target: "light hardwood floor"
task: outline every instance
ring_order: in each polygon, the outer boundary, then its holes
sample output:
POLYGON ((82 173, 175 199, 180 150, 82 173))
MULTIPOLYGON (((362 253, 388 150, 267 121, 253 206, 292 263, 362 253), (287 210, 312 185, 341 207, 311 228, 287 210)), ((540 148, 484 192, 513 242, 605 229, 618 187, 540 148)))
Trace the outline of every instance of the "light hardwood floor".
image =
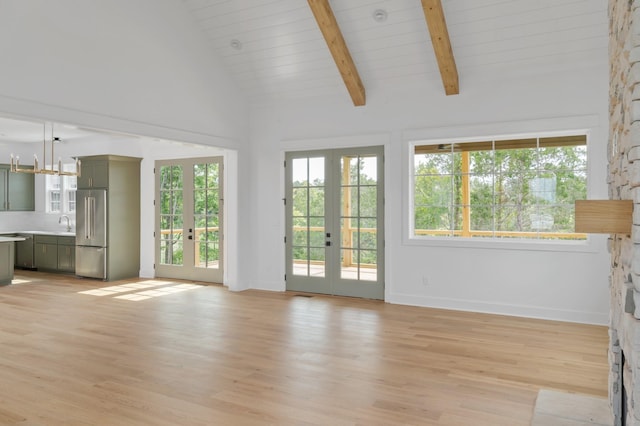
POLYGON ((108 283, 17 270, 15 284, 0 288, 0 424, 47 425, 328 425, 529 425, 536 396, 541 388, 603 396, 607 395, 607 329, 603 327, 412 307, 356 299, 250 291, 233 293, 220 286, 191 286, 176 282, 130 281, 149 288, 115 287, 129 282, 108 283), (110 290, 94 291, 110 285, 110 290))

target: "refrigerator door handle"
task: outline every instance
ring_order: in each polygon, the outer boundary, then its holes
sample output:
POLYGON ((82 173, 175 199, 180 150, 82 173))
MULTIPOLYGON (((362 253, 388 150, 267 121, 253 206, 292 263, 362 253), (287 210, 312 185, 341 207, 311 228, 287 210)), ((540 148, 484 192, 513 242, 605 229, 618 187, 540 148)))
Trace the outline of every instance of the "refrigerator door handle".
POLYGON ((88 231, 88 198, 85 197, 84 200, 84 238, 87 239, 89 238, 88 231))
POLYGON ((95 213, 96 215, 95 208, 95 198, 90 196, 89 201, 89 207, 90 205, 89 214, 89 238, 93 239, 94 237, 95 232, 94 227, 95 213))

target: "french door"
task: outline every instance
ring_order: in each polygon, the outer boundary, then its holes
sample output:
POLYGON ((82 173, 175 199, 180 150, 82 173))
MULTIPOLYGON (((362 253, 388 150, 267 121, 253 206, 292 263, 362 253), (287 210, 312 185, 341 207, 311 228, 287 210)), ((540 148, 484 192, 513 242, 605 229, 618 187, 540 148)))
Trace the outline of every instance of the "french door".
POLYGON ((384 243, 383 196, 384 192, 383 165, 383 147, 357 148, 286 153, 286 208, 286 290, 379 299, 384 299, 384 243))
POLYGON ((155 173, 156 183, 156 192, 155 258, 156 276, 222 283, 223 277, 223 208, 223 166, 222 157, 212 157, 156 161, 155 173))

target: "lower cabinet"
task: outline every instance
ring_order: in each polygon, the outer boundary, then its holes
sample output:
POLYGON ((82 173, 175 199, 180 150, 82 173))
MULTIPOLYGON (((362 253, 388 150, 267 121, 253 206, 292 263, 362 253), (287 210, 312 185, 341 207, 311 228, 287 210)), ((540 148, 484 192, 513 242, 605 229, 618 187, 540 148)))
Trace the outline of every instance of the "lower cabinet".
POLYGON ((0 285, 10 284, 13 278, 13 270, 12 263, 14 260, 13 246, 12 242, 4 242, 0 244, 0 285))
POLYGON ((58 247, 57 252, 58 256, 57 267, 58 271, 63 272, 68 272, 75 273, 75 238, 71 237, 58 237, 58 247))
POLYGON ((34 234, 23 234, 17 235, 26 239, 23 241, 19 241, 15 242, 15 267, 25 269, 35 269, 34 250, 34 234))
POLYGON ((67 237, 44 235, 35 235, 35 242, 34 246, 35 258, 35 267, 39 270, 58 272, 75 272, 75 237, 67 237))

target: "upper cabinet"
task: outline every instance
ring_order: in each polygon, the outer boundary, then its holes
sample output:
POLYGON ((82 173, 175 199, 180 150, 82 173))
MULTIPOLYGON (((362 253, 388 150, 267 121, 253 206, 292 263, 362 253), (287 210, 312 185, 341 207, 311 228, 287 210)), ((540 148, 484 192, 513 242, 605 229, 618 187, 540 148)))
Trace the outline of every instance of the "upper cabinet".
MULTIPOLYGON (((0 211, 35 211, 35 179, 34 174, 26 173, 11 173, 9 170, 9 165, 0 165, 0 211)), ((20 166, 28 169, 31 166, 20 166)))
POLYGON ((81 159, 81 175, 77 179, 77 185, 78 189, 107 188, 109 185, 109 164, 107 159, 99 158, 85 157, 81 159))

